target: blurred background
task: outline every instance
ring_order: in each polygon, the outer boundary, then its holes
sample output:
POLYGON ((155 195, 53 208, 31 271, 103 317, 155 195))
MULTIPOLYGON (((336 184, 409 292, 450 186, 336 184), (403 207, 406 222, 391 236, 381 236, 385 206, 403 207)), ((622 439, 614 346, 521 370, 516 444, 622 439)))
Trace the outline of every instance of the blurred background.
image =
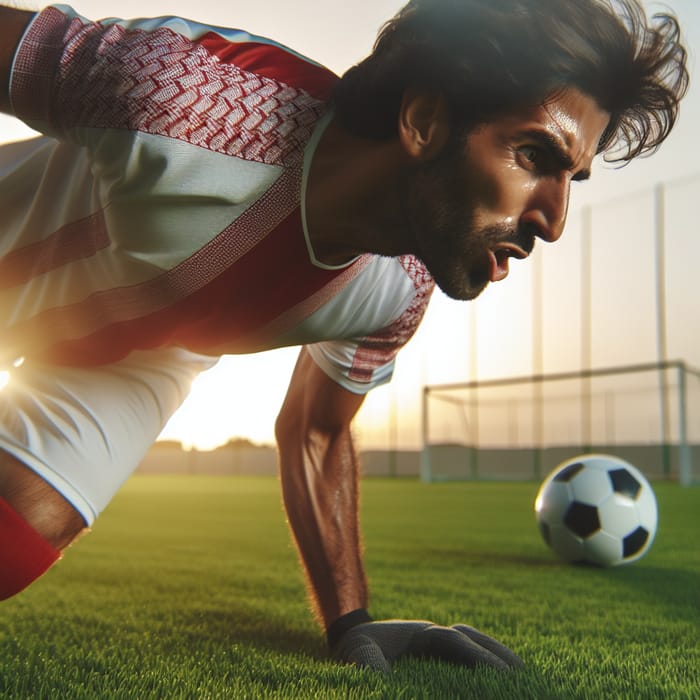
MULTIPOLYGON (((690 56, 691 86, 675 130, 658 153, 620 169, 597 161, 590 183, 574 183, 567 231, 555 246, 540 244, 528 262, 513 261, 507 281, 491 286, 475 303, 453 302, 437 291, 420 330, 399 356, 393 382, 370 393, 355 424, 359 449, 395 452, 421 449, 426 434, 430 442, 514 449, 574 444, 581 446, 616 443, 700 442, 700 381, 691 369, 700 367, 700 276, 695 268, 700 255, 697 204, 700 199, 700 166, 696 132, 700 119, 700 89, 693 80, 700 40, 700 4, 695 0, 669 0, 665 4, 645 2, 651 12, 669 9, 679 17, 690 56), (565 373, 558 381, 519 381, 526 377, 565 373), (590 370, 623 368, 626 372, 590 377, 590 370), (467 383, 468 387, 442 392, 439 385, 467 383), (424 389, 427 385, 429 426, 425 432, 424 389), (510 378, 519 380, 495 385, 492 381, 510 378), (657 369, 656 363, 673 363, 667 369, 657 369), (626 371, 641 364, 640 372, 626 371)), ((357 0, 351 3, 334 0, 269 0, 265 3, 225 3, 203 0, 195 4, 171 0, 81 0, 71 5, 87 18, 180 15, 208 23, 239 27, 277 40, 341 73, 369 52, 380 25, 404 4, 397 0, 357 0)), ((273 443, 273 423, 298 351, 294 348, 242 357, 227 357, 196 381, 191 396, 160 437, 202 450, 211 449, 238 437, 259 444, 273 443)), ((30 137, 31 131, 8 116, 0 118, 0 142, 30 137)))

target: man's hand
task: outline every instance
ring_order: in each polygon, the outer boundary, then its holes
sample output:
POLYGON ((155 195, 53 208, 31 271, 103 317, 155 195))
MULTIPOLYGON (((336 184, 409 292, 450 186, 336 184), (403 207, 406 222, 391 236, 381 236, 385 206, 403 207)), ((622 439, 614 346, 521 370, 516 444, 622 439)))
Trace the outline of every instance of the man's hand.
POLYGON ((481 665, 502 669, 518 668, 524 666, 520 657, 496 640, 469 626, 460 624, 449 627, 440 626, 428 621, 387 620, 363 622, 346 630, 336 639, 329 633, 329 641, 332 657, 336 660, 387 673, 396 659, 410 656, 442 660, 470 667, 481 665))

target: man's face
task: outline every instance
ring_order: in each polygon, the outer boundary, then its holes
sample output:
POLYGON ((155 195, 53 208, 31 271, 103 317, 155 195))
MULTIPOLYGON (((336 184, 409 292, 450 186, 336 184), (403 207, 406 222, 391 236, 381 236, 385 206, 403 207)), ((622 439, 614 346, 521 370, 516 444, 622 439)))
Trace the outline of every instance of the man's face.
POLYGON ((609 120, 609 115, 600 109, 592 98, 574 89, 567 89, 540 107, 524 109, 479 126, 460 139, 446 145, 439 157, 417 165, 407 172, 402 190, 404 212, 415 250, 444 292, 455 299, 474 299, 491 282, 500 281, 508 275, 509 257, 524 258, 533 250, 536 236, 552 243, 560 237, 566 220, 571 180, 587 180, 600 138, 609 120))

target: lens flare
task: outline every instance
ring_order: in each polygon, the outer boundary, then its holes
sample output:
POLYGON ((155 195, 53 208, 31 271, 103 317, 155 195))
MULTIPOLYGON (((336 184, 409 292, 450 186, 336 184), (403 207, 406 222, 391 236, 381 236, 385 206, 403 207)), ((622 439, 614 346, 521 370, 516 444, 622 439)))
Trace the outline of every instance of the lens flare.
MULTIPOLYGON (((9 384, 11 377, 11 370, 0 369, 0 392, 9 384)), ((12 368, 19 369, 23 365, 25 361, 25 357, 17 357, 12 363, 12 368)))

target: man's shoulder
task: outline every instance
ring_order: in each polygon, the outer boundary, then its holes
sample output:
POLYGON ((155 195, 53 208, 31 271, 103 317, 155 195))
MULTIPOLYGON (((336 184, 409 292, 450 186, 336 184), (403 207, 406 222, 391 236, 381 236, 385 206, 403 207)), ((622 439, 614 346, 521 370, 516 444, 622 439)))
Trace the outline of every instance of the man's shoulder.
POLYGON ((297 159, 317 120, 324 112, 337 77, 326 68, 277 43, 241 31, 210 26, 175 17, 128 20, 114 18, 93 23, 64 6, 47 8, 39 13, 18 48, 15 64, 23 67, 12 74, 12 99, 17 115, 39 130, 66 138, 77 130, 127 130, 187 142, 199 148, 273 165, 287 164, 297 159), (66 110, 65 105, 80 105, 66 110), (54 118, 60 112, 60 123, 54 118))
POLYGON ((360 256, 356 263, 360 265, 358 276, 364 276, 367 283, 378 290, 393 290, 404 295, 407 289, 413 293, 419 290, 430 290, 435 286, 435 282, 424 263, 416 256, 409 254, 391 257, 371 254, 360 256))
POLYGON ((435 285, 435 283, 425 264, 416 256, 407 254, 396 258, 401 268, 413 283, 416 290, 427 291, 432 291, 435 285))

